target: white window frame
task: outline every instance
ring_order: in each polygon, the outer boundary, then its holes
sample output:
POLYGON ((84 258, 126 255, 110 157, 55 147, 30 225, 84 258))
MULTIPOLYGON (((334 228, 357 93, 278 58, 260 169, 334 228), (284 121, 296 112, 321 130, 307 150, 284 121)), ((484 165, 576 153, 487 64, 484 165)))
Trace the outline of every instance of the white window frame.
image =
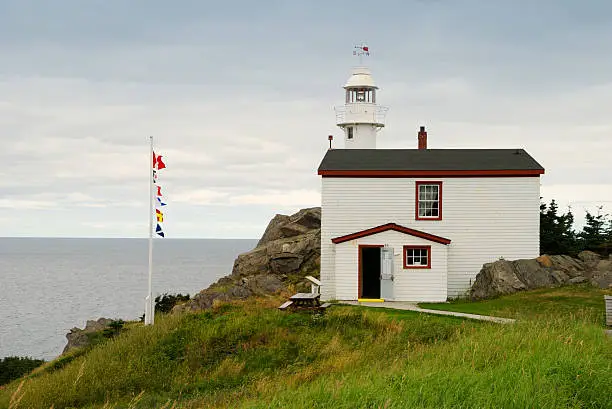
POLYGON ((409 246, 407 245, 403 247, 403 265, 404 269, 431 269, 431 246, 409 246), (411 261, 413 263, 408 263, 411 261), (418 255, 416 254, 418 251, 418 255))
POLYGON ((442 220, 442 182, 416 181, 416 201, 415 206, 416 220, 442 220), (436 215, 432 214, 438 211, 436 215), (423 209, 425 213, 421 213, 423 209), (431 214, 427 215, 428 211, 431 214))

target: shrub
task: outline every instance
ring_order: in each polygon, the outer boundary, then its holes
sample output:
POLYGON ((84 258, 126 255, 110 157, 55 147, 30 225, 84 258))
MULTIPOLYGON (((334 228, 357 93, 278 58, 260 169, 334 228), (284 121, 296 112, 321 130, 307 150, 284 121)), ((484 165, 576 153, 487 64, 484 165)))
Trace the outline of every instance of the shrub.
POLYGON ((123 320, 119 319, 120 320, 115 320, 108 324, 108 327, 103 330, 102 335, 106 338, 111 338, 119 334, 123 328, 123 327, 125 323, 123 320))
POLYGON ((155 298, 155 311, 162 313, 169 313, 175 305, 189 300, 190 298, 189 294, 184 295, 179 293, 180 294, 171 294, 165 293, 155 298))
POLYGON ((13 356, 11 357, 5 357, 4 359, 0 359, 0 385, 6 384, 13 380, 18 378, 30 372, 37 367, 44 363, 44 360, 35 359, 28 357, 21 357, 13 356))

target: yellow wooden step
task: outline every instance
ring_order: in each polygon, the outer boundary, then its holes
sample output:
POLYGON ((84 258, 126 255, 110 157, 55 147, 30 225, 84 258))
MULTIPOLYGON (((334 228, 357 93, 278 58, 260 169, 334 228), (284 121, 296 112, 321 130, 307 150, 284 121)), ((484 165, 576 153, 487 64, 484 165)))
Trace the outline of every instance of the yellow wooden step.
POLYGON ((359 297, 358 302, 384 302, 384 299, 374 299, 360 298, 359 297))

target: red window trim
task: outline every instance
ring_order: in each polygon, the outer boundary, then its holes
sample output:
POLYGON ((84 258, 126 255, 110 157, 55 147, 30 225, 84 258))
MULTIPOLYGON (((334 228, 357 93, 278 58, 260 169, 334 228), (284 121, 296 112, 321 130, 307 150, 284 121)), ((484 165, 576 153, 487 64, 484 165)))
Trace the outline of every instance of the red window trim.
POLYGON ((405 245, 403 248, 403 269, 431 269, 431 246, 424 246, 405 245), (407 265, 407 260, 406 251, 411 249, 423 249, 427 250, 428 258, 428 263, 426 266, 420 265, 407 265))
POLYGON ((441 181, 415 181, 415 188, 415 220, 427 220, 431 221, 442 220, 443 200, 443 193, 442 195, 443 190, 441 181), (425 217, 419 216, 419 187, 422 185, 439 185, 439 213, 438 217, 425 217))

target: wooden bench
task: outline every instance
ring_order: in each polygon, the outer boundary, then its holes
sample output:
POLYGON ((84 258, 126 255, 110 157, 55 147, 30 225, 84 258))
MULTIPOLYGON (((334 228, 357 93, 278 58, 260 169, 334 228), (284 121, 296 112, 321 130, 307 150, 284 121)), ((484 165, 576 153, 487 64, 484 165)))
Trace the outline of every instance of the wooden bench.
POLYGON ((277 308, 280 310, 285 310, 291 306, 292 304, 293 306, 293 301, 288 301, 282 304, 282 305, 277 308))
POLYGON ((320 305, 320 293, 298 293, 290 297, 290 300, 293 301, 296 307, 307 308, 318 308, 320 305))
POLYGON ((290 297, 290 301, 287 301, 277 308, 280 310, 308 310, 317 311, 324 310, 328 308, 333 304, 329 303, 320 304, 320 294, 316 293, 298 293, 290 297))
POLYGON ((612 326, 612 296, 606 296, 608 295, 604 296, 605 304, 606 324, 608 326, 612 326))
POLYGON ((311 293, 320 293, 320 288, 322 284, 321 281, 311 276, 306 276, 305 279, 311 282, 311 293))

